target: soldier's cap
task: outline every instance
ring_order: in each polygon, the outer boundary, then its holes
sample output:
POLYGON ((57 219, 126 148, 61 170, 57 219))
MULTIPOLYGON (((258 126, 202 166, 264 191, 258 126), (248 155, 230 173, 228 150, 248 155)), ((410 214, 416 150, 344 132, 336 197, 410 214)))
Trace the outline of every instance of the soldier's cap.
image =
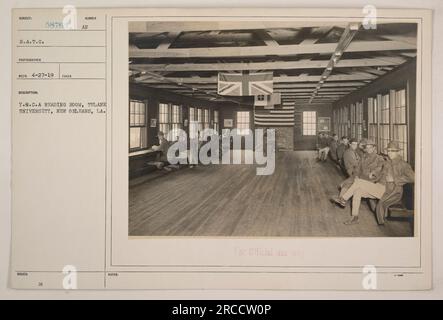
POLYGON ((376 146, 376 143, 372 140, 366 140, 366 141, 365 145, 369 145, 376 146))
POLYGON ((368 140, 365 138, 364 138, 360 140, 359 144, 366 145, 367 145, 368 140))
POLYGON ((389 151, 399 151, 402 149, 399 146, 397 141, 390 141, 387 146, 386 150, 389 151))
POLYGON ((161 131, 159 131, 157 135, 157 137, 161 137, 159 136, 164 137, 164 133, 161 131))
POLYGON ((349 143, 354 143, 354 142, 358 143, 358 140, 354 138, 351 138, 349 141, 349 143))

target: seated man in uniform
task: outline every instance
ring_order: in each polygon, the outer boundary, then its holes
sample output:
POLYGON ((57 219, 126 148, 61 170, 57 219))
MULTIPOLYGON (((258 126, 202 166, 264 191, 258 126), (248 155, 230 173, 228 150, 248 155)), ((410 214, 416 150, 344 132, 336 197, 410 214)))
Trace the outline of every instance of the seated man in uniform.
POLYGON ((167 171, 171 171, 171 169, 167 167, 169 164, 167 157, 167 153, 169 148, 169 142, 165 137, 164 133, 161 131, 159 131, 157 137, 159 141, 159 145, 156 145, 152 146, 152 150, 156 151, 160 151, 155 162, 149 163, 155 165, 159 170, 163 169, 167 171))
MULTIPOLYGON (((340 197, 343 197, 345 193, 353 183, 355 177, 366 180, 374 182, 378 181, 380 179, 382 170, 384 165, 385 161, 383 157, 377 154, 376 149, 376 144, 372 141, 365 141, 365 152, 363 156, 360 161, 359 167, 354 172, 353 176, 351 176, 347 179, 341 184, 341 188, 340 197)), ((372 210, 376 210, 375 209, 376 204, 370 203, 372 210)))
POLYGON ((350 141, 349 148, 344 152, 343 157, 342 168, 345 172, 348 177, 347 179, 343 181, 340 185, 340 191, 341 189, 340 195, 342 196, 345 191, 351 186, 354 181, 354 177, 358 176, 360 170, 361 162, 362 158, 358 152, 359 146, 358 148, 358 143, 356 139, 352 138, 350 141))
POLYGON ((337 148, 337 153, 338 163, 339 163, 341 167, 343 162, 343 157, 344 153, 348 147, 349 143, 348 137, 344 136, 341 139, 339 144, 337 148))
POLYGON ((370 140, 365 142, 365 152, 360 163, 360 167, 358 171, 358 176, 363 179, 374 182, 378 181, 381 177, 381 175, 385 162, 384 158, 376 152, 376 143, 370 140))
POLYGON ((361 158, 365 155, 365 148, 368 140, 365 138, 364 138, 360 140, 359 143, 357 150, 357 152, 361 158))
POLYGON ((325 133, 320 133, 318 139, 318 161, 325 161, 327 160, 327 156, 329 152, 329 138, 327 134, 325 133))
POLYGON ((396 142, 389 144, 387 150, 389 158, 385 165, 386 177, 386 191, 378 203, 376 209, 377 223, 382 226, 385 222, 385 218, 389 207, 400 202, 403 195, 403 186, 408 183, 413 183, 415 180, 415 174, 410 164, 403 160, 401 154, 401 150, 396 142))
POLYGON ((349 148, 344 152, 343 157, 343 167, 348 177, 352 177, 353 176, 357 173, 357 169, 359 168, 361 158, 357 151, 358 147, 358 142, 356 139, 352 138, 350 141, 349 148))
MULTIPOLYGON (((344 223, 348 225, 355 224, 359 222, 358 216, 361 202, 361 198, 380 199, 383 201, 395 199, 397 202, 401 197, 402 188, 405 183, 414 182, 414 173, 409 164, 402 160, 399 153, 400 149, 396 142, 391 141, 386 149, 388 154, 389 160, 385 162, 378 181, 376 180, 371 181, 366 179, 361 179, 356 176, 353 183, 345 193, 340 197, 333 199, 335 203, 343 207, 346 207, 347 202, 352 196, 352 219, 344 223)), ((375 179, 376 173, 370 174, 375 179)))
POLYGON ((337 151, 338 143, 338 138, 337 134, 333 134, 329 144, 329 154, 332 160, 336 163, 338 163, 337 151))

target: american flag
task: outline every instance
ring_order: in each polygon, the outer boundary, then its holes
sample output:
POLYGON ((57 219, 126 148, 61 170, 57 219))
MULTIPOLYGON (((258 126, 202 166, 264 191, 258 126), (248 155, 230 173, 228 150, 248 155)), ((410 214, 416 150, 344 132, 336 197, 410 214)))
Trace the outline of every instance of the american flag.
POLYGON ((218 94, 228 96, 247 96, 268 95, 272 94, 273 90, 273 72, 265 73, 249 73, 249 71, 244 71, 240 74, 232 73, 218 73, 218 94))
POLYGON ((286 106, 277 106, 273 109, 267 109, 264 107, 254 106, 254 122, 257 127, 271 127, 294 126, 294 106, 290 106, 284 105, 286 106))

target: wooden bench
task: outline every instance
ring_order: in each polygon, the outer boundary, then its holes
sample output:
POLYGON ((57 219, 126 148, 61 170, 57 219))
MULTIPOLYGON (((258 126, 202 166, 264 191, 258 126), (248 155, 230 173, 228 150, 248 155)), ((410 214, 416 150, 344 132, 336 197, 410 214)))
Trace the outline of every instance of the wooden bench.
POLYGON ((157 170, 157 167, 147 164, 151 161, 155 161, 160 151, 149 150, 144 153, 139 154, 135 155, 129 157, 129 177, 130 179, 138 177, 157 170))
MULTIPOLYGON (((158 170, 157 162, 158 163, 157 157, 160 153, 160 151, 153 150, 149 150, 143 153, 135 155, 129 157, 129 179, 133 181, 130 185, 134 185, 138 184, 138 180, 143 181, 147 180, 141 178, 148 175, 152 178, 154 178, 162 176, 168 173, 168 172, 182 168, 182 165, 173 165, 171 164, 164 167, 168 170, 158 170)), ((186 153, 180 157, 187 159, 187 153, 186 153)))
POLYGON ((403 186, 403 193, 402 198, 400 202, 389 207, 388 210, 388 216, 387 218, 391 220, 408 221, 413 229, 414 223, 414 183, 408 183, 403 186))

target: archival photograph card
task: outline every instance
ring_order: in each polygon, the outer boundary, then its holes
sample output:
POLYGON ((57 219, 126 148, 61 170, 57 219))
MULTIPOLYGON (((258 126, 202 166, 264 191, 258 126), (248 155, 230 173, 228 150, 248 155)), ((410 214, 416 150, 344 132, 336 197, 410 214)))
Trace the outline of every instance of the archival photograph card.
POLYGON ((432 287, 431 250, 431 83, 432 15, 430 10, 385 9, 372 6, 351 9, 163 9, 91 9, 68 6, 57 9, 13 9, 12 102, 12 239, 10 287, 20 289, 242 289, 425 290, 432 287))

